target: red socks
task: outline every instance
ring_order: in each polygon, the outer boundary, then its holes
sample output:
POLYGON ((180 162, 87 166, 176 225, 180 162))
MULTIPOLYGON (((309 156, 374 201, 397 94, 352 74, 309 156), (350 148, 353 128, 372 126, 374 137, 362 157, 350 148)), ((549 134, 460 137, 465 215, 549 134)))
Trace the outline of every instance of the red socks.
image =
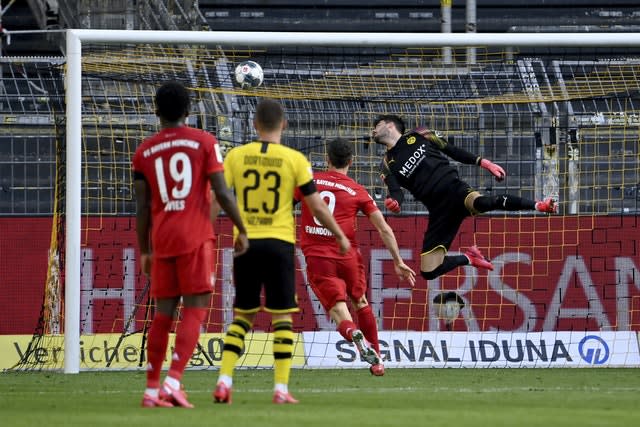
POLYGON ((352 336, 352 332, 356 330, 357 328, 356 324, 352 321, 348 320, 344 320, 338 325, 337 330, 341 335, 343 337, 350 342, 352 342, 353 341, 352 336))
MULTIPOLYGON (((358 310, 357 309, 358 324, 366 339, 377 353, 380 354, 377 324, 371 307, 368 305, 358 310)), ((348 341, 352 342, 352 332, 358 328, 353 321, 343 320, 337 327, 338 332, 348 341)))
POLYGON ((380 355, 380 349, 379 344, 377 324, 370 305, 367 305, 357 311, 358 323, 366 339, 372 346, 375 351, 380 355))
POLYGON ((147 347, 147 360, 148 364, 147 373, 147 388, 158 388, 160 384, 160 376, 162 367, 168 344, 169 334, 173 321, 172 317, 166 315, 158 312, 155 314, 148 332, 147 347))
POLYGON ((200 329, 207 312, 207 308, 183 307, 182 312, 182 318, 177 326, 176 333, 175 348, 170 367, 167 375, 180 381, 187 363, 190 359, 197 344, 200 333, 200 329))

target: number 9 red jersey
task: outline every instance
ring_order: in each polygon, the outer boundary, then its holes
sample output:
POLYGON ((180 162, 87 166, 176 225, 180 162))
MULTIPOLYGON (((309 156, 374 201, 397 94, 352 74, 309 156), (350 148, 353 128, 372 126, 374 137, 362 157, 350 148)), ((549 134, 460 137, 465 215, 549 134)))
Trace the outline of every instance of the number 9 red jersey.
MULTIPOLYGON (((367 216, 379 209, 365 188, 343 173, 331 171, 314 172, 314 181, 318 192, 328 206, 338 224, 351 242, 353 249, 357 248, 357 243, 355 239, 357 213, 361 212, 367 216)), ((342 258, 332 233, 321 225, 303 202, 300 223, 300 244, 305 256, 327 257, 334 258, 342 258)), ((296 194, 297 199, 301 198, 301 194, 296 194)))

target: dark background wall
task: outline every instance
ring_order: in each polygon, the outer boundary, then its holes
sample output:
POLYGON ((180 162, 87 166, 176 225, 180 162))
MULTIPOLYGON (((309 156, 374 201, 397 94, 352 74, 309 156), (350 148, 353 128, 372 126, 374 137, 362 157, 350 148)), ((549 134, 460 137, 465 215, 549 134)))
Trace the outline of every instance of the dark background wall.
MULTIPOLYGON (((266 1, 244 0, 200 0, 200 8, 212 28, 217 30, 276 31, 287 29, 295 31, 421 32, 439 32, 441 24, 441 7, 439 0, 397 0, 393 1, 377 0, 362 1, 350 0, 328 0, 324 1, 302 0, 280 0, 266 1)), ((578 0, 478 0, 477 5, 477 32, 506 32, 515 27, 537 27, 586 25, 603 27, 637 25, 640 20, 640 9, 637 1, 627 0, 598 1, 578 0)), ((466 27, 465 10, 467 1, 457 0, 452 4, 452 31, 464 32, 466 27)))
MULTIPOLYGON (((198 0, 200 11, 210 29, 221 31, 310 31, 383 32, 440 32, 442 15, 440 0, 323 0, 198 0)), ((640 7, 637 0, 478 0, 476 7, 476 32, 543 31, 637 31, 640 26, 640 7)), ((53 10, 39 11, 32 5, 42 0, 17 0, 7 11, 2 20, 3 27, 10 31, 20 31, 46 28, 55 29, 65 26, 53 10)), ((3 55, 47 55, 60 53, 59 38, 43 35, 18 35, 11 37, 11 43, 3 42, 3 55)), ((464 32, 466 28, 466 0, 453 0, 451 26, 453 32, 464 32)), ((194 0, 182 0, 187 5, 194 0)), ((140 6, 142 1, 132 1, 140 6)), ((74 0, 64 0, 68 4, 74 0)), ((97 0, 90 4, 101 3, 97 0)))

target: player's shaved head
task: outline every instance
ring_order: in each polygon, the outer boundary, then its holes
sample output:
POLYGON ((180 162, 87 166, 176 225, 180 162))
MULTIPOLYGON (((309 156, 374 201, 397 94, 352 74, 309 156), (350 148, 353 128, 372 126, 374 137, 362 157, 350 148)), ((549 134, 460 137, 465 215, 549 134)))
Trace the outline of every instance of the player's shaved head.
POLYGON ((175 122, 189 115, 190 101, 189 93, 185 87, 179 82, 167 82, 157 89, 155 98, 156 108, 156 113, 160 118, 170 122, 175 122))
POLYGON ((285 119, 284 110, 281 104, 275 100, 271 99, 263 99, 258 104, 256 108, 255 121, 255 128, 267 132, 278 130, 282 128, 282 125, 285 119))
POLYGON ((343 168, 347 166, 351 160, 353 155, 353 144, 347 140, 343 138, 336 138, 329 141, 327 147, 327 152, 329 160, 332 165, 337 168, 343 168))

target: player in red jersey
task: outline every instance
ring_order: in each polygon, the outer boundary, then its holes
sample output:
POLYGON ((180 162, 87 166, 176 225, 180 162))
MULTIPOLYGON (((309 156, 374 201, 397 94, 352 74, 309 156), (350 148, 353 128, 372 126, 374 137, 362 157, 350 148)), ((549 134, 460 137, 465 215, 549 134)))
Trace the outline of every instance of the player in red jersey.
MULTIPOLYGON (((352 144, 345 139, 335 138, 327 144, 329 170, 314 173, 314 181, 320 195, 324 199, 339 225, 351 242, 351 251, 345 256, 341 255, 335 245, 335 238, 331 232, 322 226, 305 205, 302 206, 300 233, 300 244, 306 260, 308 279, 314 292, 331 318, 336 323, 338 332, 347 340, 354 343, 365 361, 371 364, 370 370, 373 375, 380 376, 384 374, 384 367, 381 360, 376 321, 366 297, 367 285, 362 257, 355 238, 357 213, 361 212, 365 214, 378 231, 386 247, 392 255, 395 271, 399 278, 407 280, 413 286, 415 282, 415 272, 404 263, 401 257, 395 236, 374 201, 365 188, 349 177, 347 173, 352 161, 352 144), (356 313, 360 330, 354 323, 346 302, 348 297, 356 313), (369 347, 366 341, 370 343, 373 349, 369 347)), ((299 199, 301 195, 297 194, 295 198, 299 199)))
POLYGON ((189 112, 190 101, 188 91, 178 82, 168 82, 156 91, 156 113, 160 120, 161 130, 145 140, 136 150, 133 160, 134 183, 136 198, 136 228, 142 271, 151 277, 151 296, 155 299, 156 310, 149 330, 147 344, 147 385, 142 402, 142 407, 162 407, 179 406, 192 408, 180 383, 185 368, 198 341, 201 325, 206 314, 215 280, 215 236, 211 219, 212 193, 239 231, 233 246, 237 255, 244 253, 248 247, 246 231, 234 198, 224 181, 223 162, 216 138, 210 133, 186 126, 184 122, 189 112), (160 375, 168 344, 169 335, 181 297, 183 303, 182 318, 176 329, 175 349, 166 379, 160 388, 160 375))

